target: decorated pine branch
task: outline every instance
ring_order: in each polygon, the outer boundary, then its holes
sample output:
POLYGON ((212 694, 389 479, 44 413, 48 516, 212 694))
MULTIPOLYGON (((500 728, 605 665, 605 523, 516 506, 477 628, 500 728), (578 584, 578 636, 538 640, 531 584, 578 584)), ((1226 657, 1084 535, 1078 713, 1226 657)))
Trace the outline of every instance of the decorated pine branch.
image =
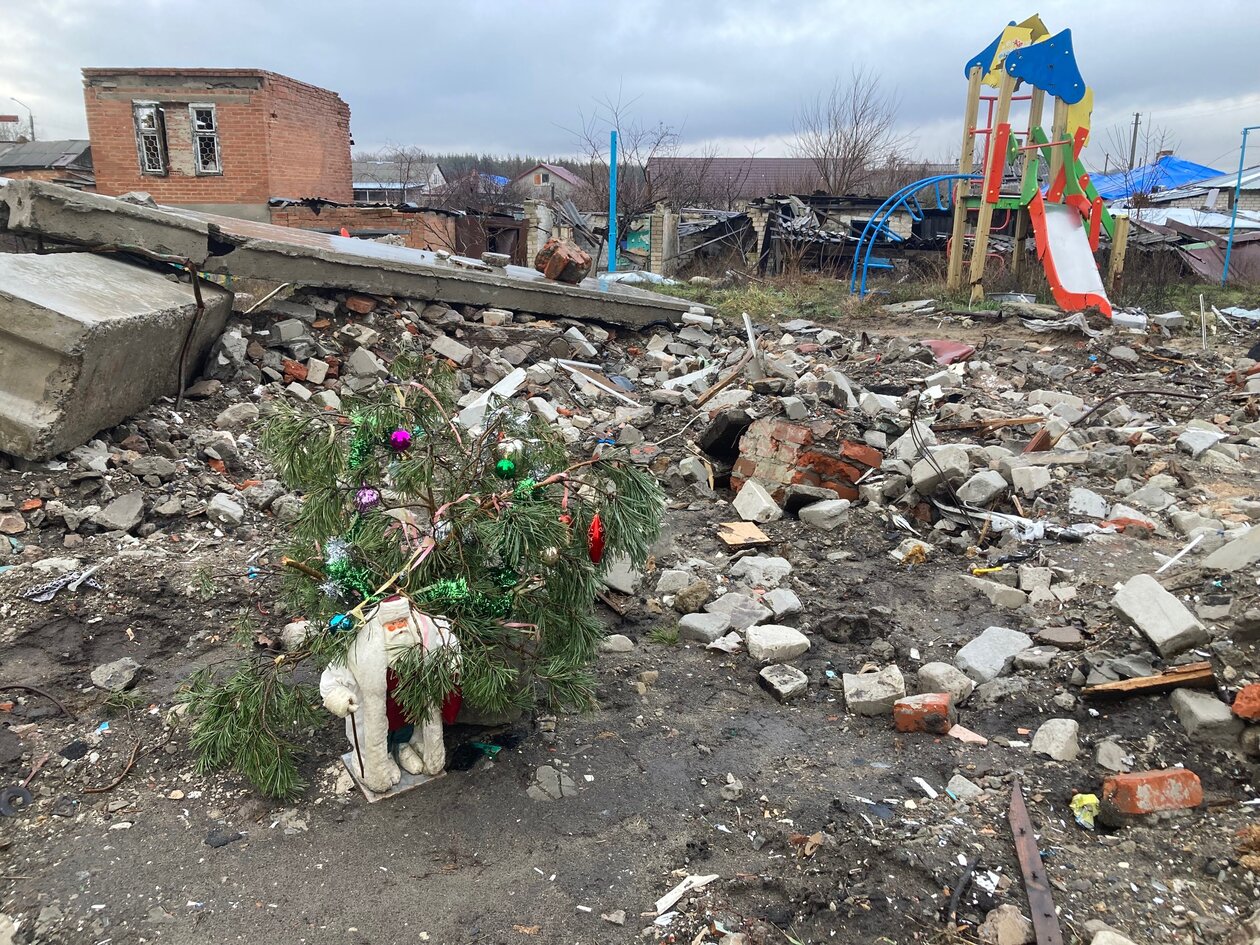
MULTIPOLYGON (((641 566, 659 531, 664 498, 654 476, 614 452, 573 461, 557 431, 513 402, 490 405, 480 426, 469 430, 456 421, 451 375, 440 369, 401 359, 394 364, 398 380, 370 398, 346 401, 344 413, 312 413, 308 406, 279 401, 260 441, 287 486, 304 494, 303 509, 288 543, 284 581, 285 607, 306 617, 312 630, 300 652, 247 660, 228 680, 196 679, 188 696, 202 768, 235 767, 267 794, 290 797, 303 789, 295 762, 297 743, 313 726, 314 691, 294 683, 294 669, 302 663, 325 670, 325 705, 347 715, 356 703, 339 686, 357 641, 385 617, 410 614, 411 630, 426 634, 426 644, 389 652, 390 702, 414 723, 459 700, 491 713, 535 703, 582 708, 593 705, 594 687, 589 666, 602 633, 593 605, 607 564, 620 555, 641 566), (438 646, 427 642, 432 627, 455 643, 438 646)), ((350 722, 355 745, 361 733, 350 722)))

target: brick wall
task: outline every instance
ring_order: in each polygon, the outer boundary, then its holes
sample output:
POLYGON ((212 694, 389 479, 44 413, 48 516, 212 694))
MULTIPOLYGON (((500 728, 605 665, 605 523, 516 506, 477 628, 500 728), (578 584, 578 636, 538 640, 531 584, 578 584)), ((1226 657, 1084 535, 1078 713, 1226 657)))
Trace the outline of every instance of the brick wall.
POLYGON ((322 207, 318 215, 308 206, 271 207, 271 222, 276 225, 328 232, 338 232, 343 226, 354 236, 376 237, 386 232, 402 234, 410 248, 453 251, 455 244, 455 218, 446 214, 423 212, 400 212, 388 207, 322 207))
POLYGON ((337 94, 279 75, 268 75, 265 82, 268 98, 266 131, 269 147, 270 196, 299 198, 314 197, 345 203, 353 202, 350 142, 350 108, 337 94))
POLYGON ((265 205, 271 196, 315 196, 350 202, 349 107, 334 93, 284 77, 257 70, 84 70, 84 96, 98 192, 115 196, 133 190, 146 190, 160 203, 265 205), (164 175, 144 174, 140 169, 133 113, 134 101, 157 101, 162 107, 166 125, 167 171, 164 175), (222 174, 197 176, 189 107, 193 103, 215 105, 222 174))

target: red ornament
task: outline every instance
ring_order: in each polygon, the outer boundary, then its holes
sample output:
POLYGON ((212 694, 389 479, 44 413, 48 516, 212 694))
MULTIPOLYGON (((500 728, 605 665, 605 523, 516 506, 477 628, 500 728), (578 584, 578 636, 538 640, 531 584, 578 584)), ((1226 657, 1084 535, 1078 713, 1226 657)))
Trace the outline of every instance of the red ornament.
POLYGON ((597 512, 591 521, 588 533, 588 547, 590 559, 593 563, 599 563, 603 556, 605 544, 605 538, 603 524, 597 512))

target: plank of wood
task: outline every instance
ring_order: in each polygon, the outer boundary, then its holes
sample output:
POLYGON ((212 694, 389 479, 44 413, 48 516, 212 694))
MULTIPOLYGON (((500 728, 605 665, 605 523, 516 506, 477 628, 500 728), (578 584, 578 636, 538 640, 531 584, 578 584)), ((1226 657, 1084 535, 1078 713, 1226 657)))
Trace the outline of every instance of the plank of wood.
MULTIPOLYGON (((962 278, 967 211, 962 198, 971 192, 971 181, 954 181, 954 212, 948 269, 948 287, 954 291, 962 286, 962 278)), ((974 167, 975 135, 974 130, 978 116, 979 98, 982 75, 981 66, 975 66, 970 70, 959 169, 959 174, 971 174, 974 167)))
POLYGON ((1012 785, 1012 793, 1008 817, 1013 836, 1015 849, 1023 876, 1037 945, 1062 945, 1063 941, 1049 882, 1023 796, 1021 784, 1018 780, 1012 785))
POLYGON ((737 548, 750 547, 769 543, 771 539, 754 523, 740 521, 719 524, 718 536, 728 547, 737 548))
POLYGON ((1104 683, 1084 688, 1081 695, 1088 697, 1120 696, 1161 692, 1184 687, 1210 688, 1215 685, 1214 671, 1210 662, 1202 661, 1171 668, 1159 674, 1104 683))

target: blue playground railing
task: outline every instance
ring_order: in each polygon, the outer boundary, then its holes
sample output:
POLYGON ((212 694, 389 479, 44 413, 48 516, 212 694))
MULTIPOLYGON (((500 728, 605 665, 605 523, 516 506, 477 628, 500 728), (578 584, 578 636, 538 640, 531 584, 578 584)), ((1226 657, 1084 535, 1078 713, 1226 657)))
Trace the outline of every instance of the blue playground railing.
POLYGON ((867 290, 867 275, 870 268, 883 269, 892 268, 892 261, 878 257, 871 259, 871 253, 876 241, 881 235, 893 242, 901 242, 902 238, 889 229, 889 222, 894 213, 904 207, 914 223, 923 219, 923 208, 916 195, 929 186, 933 188, 937 210, 948 210, 952 204, 952 186, 942 190, 943 185, 958 180, 982 180, 982 175, 951 174, 934 176, 922 179, 902 188, 886 199, 869 219, 863 229, 854 253, 850 289, 864 297, 867 290), (859 255, 861 257, 860 282, 859 286, 859 255))

